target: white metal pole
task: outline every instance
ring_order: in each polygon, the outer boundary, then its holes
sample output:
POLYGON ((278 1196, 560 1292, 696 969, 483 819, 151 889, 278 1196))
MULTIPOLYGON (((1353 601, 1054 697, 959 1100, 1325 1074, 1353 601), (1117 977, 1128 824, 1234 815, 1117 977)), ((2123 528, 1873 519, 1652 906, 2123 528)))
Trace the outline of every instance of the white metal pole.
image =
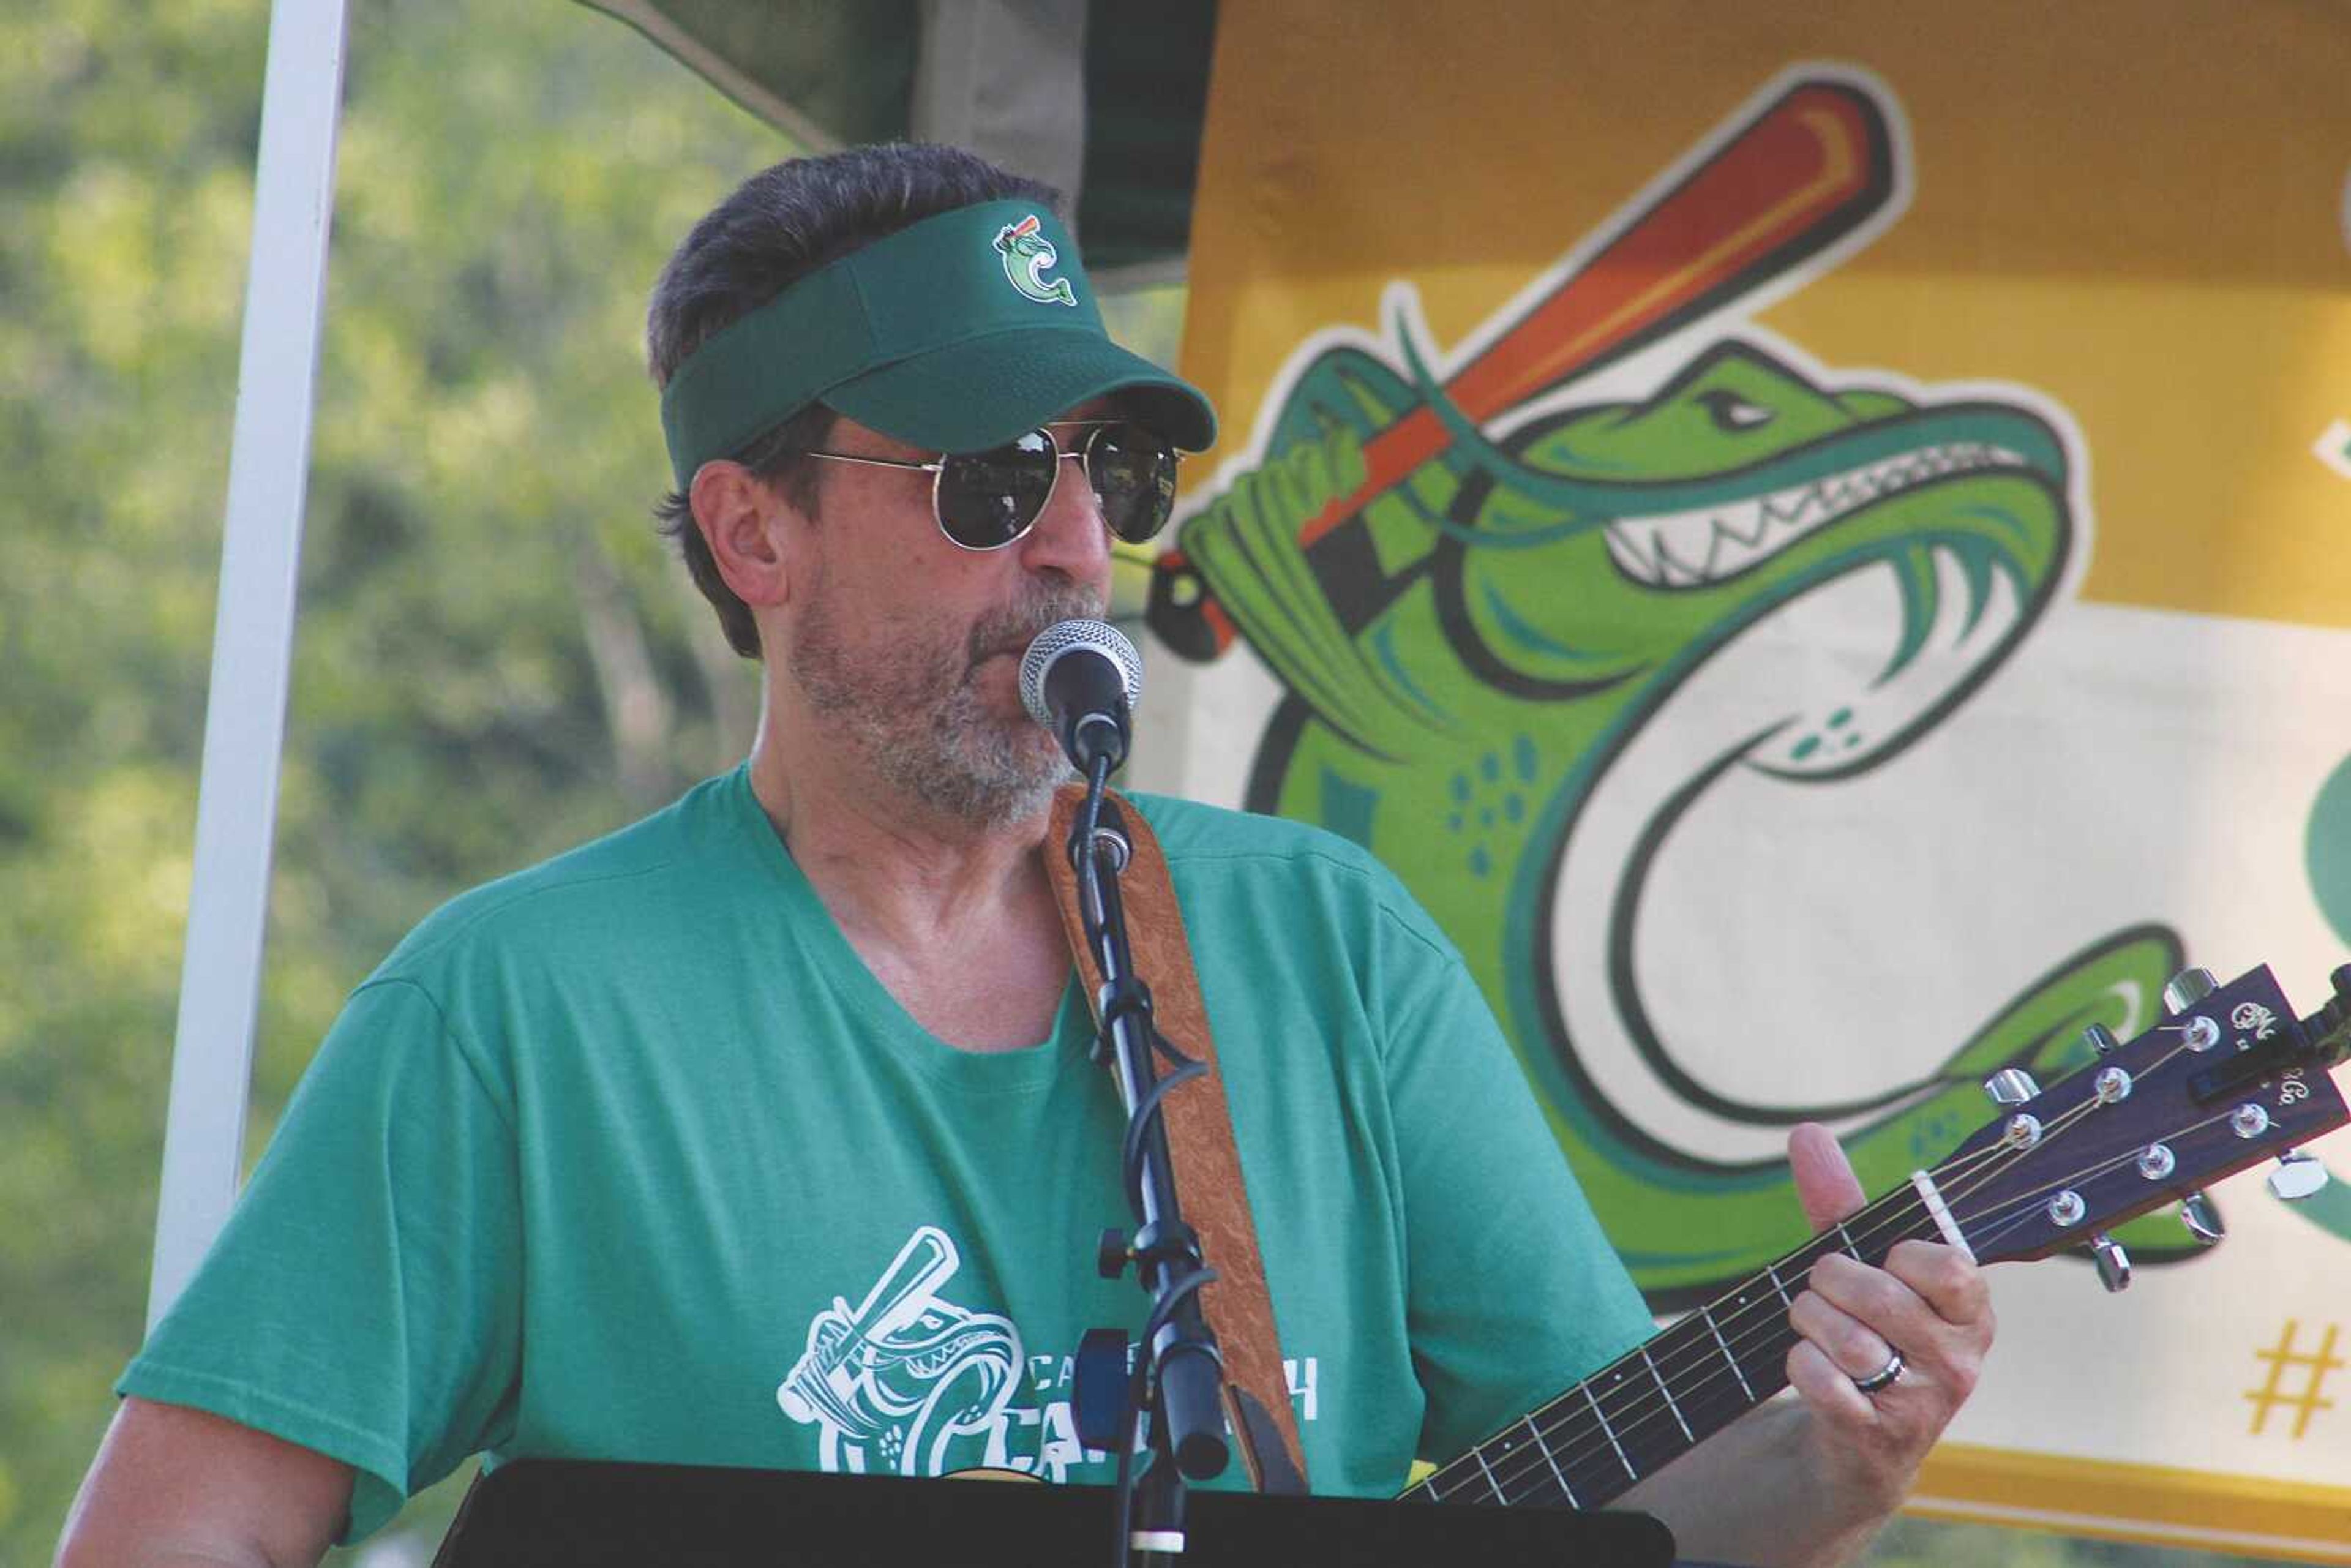
POLYGON ((256 183, 256 203, 197 816, 192 892, 173 1055, 148 1322, 151 1329, 169 1309, 224 1224, 236 1195, 250 1080, 294 621, 296 584, 325 286, 348 0, 276 0, 271 11, 256 183))

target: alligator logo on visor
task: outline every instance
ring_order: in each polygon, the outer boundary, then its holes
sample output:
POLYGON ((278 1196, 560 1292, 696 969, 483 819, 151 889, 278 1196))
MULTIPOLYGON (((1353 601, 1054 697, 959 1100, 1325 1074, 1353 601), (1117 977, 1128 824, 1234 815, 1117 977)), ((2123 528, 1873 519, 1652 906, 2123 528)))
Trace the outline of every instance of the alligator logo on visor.
POLYGON ((1032 213, 1015 224, 1006 225, 997 233, 992 245, 1001 258, 1007 277, 1024 297, 1040 303, 1056 303, 1074 308, 1076 301, 1073 287, 1065 277, 1046 281, 1042 275, 1058 265, 1058 248, 1042 235, 1040 219, 1032 213))

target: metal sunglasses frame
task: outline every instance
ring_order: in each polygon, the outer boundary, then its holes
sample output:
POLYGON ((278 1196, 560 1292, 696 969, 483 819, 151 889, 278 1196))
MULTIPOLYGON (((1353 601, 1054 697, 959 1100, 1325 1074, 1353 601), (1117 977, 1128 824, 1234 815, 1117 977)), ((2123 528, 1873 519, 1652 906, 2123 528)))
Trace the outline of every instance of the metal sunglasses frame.
MULTIPOLYGON (((1033 515, 1010 537, 992 544, 970 545, 957 538, 947 526, 940 508, 940 491, 947 466, 959 459, 978 459, 1014 444, 1025 437, 1015 437, 1013 442, 978 453, 947 454, 926 463, 812 449, 804 452, 807 456, 864 465, 927 472, 932 475, 931 499, 935 523, 952 545, 973 553, 987 553, 1016 544, 1035 528, 1057 491, 1063 461, 1078 460, 1091 487, 1092 483, 1088 460, 1095 441, 1105 427, 1124 426, 1155 434, 1174 462, 1181 463, 1184 452, 1138 422, 1131 419, 1061 420, 1035 427, 1026 435, 1043 434, 1054 454, 1053 479, 1033 515), (1056 428, 1081 428, 1090 432, 1078 450, 1064 450, 1054 433, 1056 428)), ((1164 514, 1146 540, 1164 529, 1167 518, 1164 514)), ((1111 530, 1113 538, 1123 539, 1124 536, 1111 530)))

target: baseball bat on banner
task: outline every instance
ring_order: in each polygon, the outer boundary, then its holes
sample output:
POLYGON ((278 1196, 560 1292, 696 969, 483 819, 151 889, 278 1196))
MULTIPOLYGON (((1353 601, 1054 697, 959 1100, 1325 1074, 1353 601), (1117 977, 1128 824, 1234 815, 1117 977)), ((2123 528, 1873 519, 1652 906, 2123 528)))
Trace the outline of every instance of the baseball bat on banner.
MULTIPOLYGON (((1841 81, 1797 83, 1736 131, 1687 178, 1628 217, 1594 254, 1445 382, 1445 394, 1471 423, 1481 423, 1629 354, 1740 296, 1842 238, 1883 207, 1894 189, 1891 144, 1883 112, 1863 90, 1841 81)), ((1452 439, 1433 408, 1424 404, 1370 436, 1363 445, 1366 477, 1355 490, 1329 503, 1301 528, 1300 545, 1309 548, 1448 448, 1452 439)), ((1227 651, 1236 630, 1183 552, 1170 549, 1154 562, 1148 615, 1154 632, 1186 657, 1206 661, 1227 651)))

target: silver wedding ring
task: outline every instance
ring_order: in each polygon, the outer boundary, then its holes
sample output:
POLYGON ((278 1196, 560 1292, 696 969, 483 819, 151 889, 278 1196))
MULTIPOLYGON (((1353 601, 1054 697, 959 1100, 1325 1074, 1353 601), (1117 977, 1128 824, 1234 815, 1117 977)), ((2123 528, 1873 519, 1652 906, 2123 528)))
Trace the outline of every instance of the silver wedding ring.
POLYGON ((1876 1372, 1865 1377, 1856 1377, 1853 1379, 1855 1388, 1865 1394, 1871 1394, 1895 1384, 1902 1375, 1905 1369, 1904 1358, 1898 1349, 1891 1352, 1887 1362, 1876 1372))

